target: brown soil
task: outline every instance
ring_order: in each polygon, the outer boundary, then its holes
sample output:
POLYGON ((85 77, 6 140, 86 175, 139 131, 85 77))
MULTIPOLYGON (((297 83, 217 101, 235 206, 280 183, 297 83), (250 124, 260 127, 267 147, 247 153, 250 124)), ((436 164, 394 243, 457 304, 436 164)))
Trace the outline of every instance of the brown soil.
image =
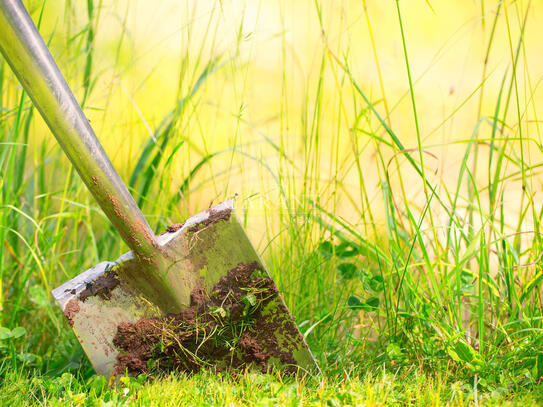
POLYGON ((64 309, 64 314, 70 326, 73 327, 74 323, 73 318, 80 310, 80 308, 79 303, 77 299, 71 299, 66 305, 64 309))
POLYGON ((210 367, 217 371, 229 369, 240 369, 252 364, 264 372, 270 370, 270 357, 288 367, 283 370, 292 373, 297 371, 295 359, 287 349, 296 347, 302 339, 289 313, 280 300, 276 286, 270 278, 261 274, 259 263, 240 264, 222 277, 209 293, 199 287, 191 292, 191 306, 180 313, 168 315, 161 318, 147 318, 134 322, 124 322, 119 325, 113 343, 119 350, 114 374, 134 374, 172 371, 197 372, 203 367, 210 367), (272 301, 276 301, 262 316, 262 309, 272 301), (278 342, 275 332, 280 332, 282 346, 278 342))
MULTIPOLYGON (((121 282, 116 278, 117 276, 114 272, 110 271, 91 282, 87 282, 85 290, 81 291, 77 298, 72 298, 66 305, 64 309, 64 314, 70 326, 73 327, 73 320, 74 317, 80 310, 79 300, 83 302, 88 298, 94 296, 98 296, 109 300, 111 296, 111 291, 121 282)), ((74 289, 68 289, 64 292, 70 292, 70 294, 75 295, 77 291, 74 289)))
MULTIPOLYGON (((187 230, 190 232, 195 232, 207 226, 220 220, 228 220, 231 214, 231 209, 225 209, 219 211, 212 208, 208 210, 209 216, 206 220, 192 226, 187 230)), ((166 231, 170 233, 176 232, 184 226, 185 222, 177 223, 167 226, 166 231)))
POLYGON ((172 233, 177 231, 183 227, 184 223, 184 222, 182 223, 176 223, 168 226, 166 229, 167 232, 172 233))
POLYGON ((208 210, 209 217, 203 221, 192 226, 187 230, 190 232, 195 232, 216 222, 222 220, 229 220, 231 213, 231 209, 216 210, 212 208, 208 210))
POLYGON ((79 300, 84 301, 88 298, 94 296, 99 296, 105 299, 109 300, 111 296, 111 291, 121 283, 117 276, 114 272, 110 271, 99 277, 95 281, 87 283, 86 287, 78 296, 79 300))

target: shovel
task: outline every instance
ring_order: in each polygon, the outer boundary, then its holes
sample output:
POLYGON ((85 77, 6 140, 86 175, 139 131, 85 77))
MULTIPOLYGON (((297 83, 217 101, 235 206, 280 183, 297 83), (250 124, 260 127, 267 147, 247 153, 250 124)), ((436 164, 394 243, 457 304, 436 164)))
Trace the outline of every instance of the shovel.
POLYGON ((104 212, 131 250, 113 262, 102 262, 52 291, 54 296, 97 373, 107 376, 175 370, 194 372, 206 367, 217 370, 242 369, 257 369, 265 372, 274 368, 293 373, 319 369, 284 302, 235 213, 233 200, 220 204, 169 228, 166 233, 155 236, 106 154, 35 26, 20 0, 0 0, 0 50, 84 182, 104 212))

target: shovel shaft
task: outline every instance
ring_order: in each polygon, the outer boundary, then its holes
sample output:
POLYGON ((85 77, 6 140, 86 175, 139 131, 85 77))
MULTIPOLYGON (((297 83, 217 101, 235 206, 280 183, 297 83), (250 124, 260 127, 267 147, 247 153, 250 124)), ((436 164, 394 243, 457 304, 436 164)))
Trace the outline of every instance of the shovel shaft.
POLYGON ((153 257, 158 251, 158 246, 153 233, 95 135, 88 121, 29 15, 20 0, 0 0, 0 50, 8 63, 46 122, 77 171, 105 213, 135 254, 148 258, 153 257))

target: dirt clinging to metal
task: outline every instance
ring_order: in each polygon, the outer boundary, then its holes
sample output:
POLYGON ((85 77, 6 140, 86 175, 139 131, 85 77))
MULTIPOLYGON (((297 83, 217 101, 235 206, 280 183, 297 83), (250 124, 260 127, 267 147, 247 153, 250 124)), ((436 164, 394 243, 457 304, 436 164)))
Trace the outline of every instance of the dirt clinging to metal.
POLYGON ((208 218, 192 226, 187 230, 190 232, 196 232, 212 224, 221 220, 227 220, 230 218, 232 210, 229 208, 221 210, 217 210, 212 208, 207 210, 209 215, 208 218))
POLYGON ((80 310, 79 302, 75 299, 70 299, 72 300, 68 301, 64 308, 63 312, 70 326, 73 327, 74 323, 73 319, 74 317, 80 310))
POLYGON ((257 261, 249 264, 239 264, 219 280, 208 293, 203 287, 192 290, 190 307, 177 314, 172 314, 159 318, 145 318, 135 322, 124 322, 119 324, 113 343, 119 350, 114 374, 130 374, 166 372, 171 371, 197 372, 204 366, 218 371, 243 368, 250 365, 255 366, 264 372, 269 371, 272 361, 284 366, 283 371, 293 373, 297 371, 296 362, 291 352, 286 351, 288 344, 298 343, 301 339, 295 324, 280 299, 275 284, 261 269, 257 261), (280 339, 275 335, 280 331, 280 339))
POLYGON ((184 222, 182 223, 177 223, 170 225, 166 228, 166 231, 169 233, 173 233, 177 231, 183 227, 184 226, 184 222))
POLYGON ((111 297, 111 291, 119 285, 120 281, 117 277, 116 272, 110 271, 102 275, 92 282, 88 282, 85 289, 80 292, 78 299, 84 302, 87 298, 95 296, 99 296, 105 299, 109 300, 111 297))

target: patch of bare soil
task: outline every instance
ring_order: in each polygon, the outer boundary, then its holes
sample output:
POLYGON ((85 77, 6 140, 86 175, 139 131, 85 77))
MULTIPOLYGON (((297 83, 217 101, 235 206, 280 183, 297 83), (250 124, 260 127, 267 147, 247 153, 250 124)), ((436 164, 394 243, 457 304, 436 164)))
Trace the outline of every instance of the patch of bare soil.
POLYGON ((270 359, 287 366, 285 371, 296 372, 296 361, 288 350, 288 344, 297 345, 302 339, 288 311, 279 299, 277 288, 271 279, 262 273, 257 262, 241 264, 229 271, 212 289, 210 293, 199 287, 191 292, 191 306, 179 313, 159 318, 147 318, 134 322, 124 322, 119 325, 113 343, 119 350, 114 374, 135 374, 173 371, 196 372, 205 367, 211 367, 217 371, 243 368, 248 365, 255 365, 265 372, 270 369, 270 359), (271 301, 278 301, 273 306, 266 308, 271 301), (275 332, 280 332, 280 344, 275 332))

